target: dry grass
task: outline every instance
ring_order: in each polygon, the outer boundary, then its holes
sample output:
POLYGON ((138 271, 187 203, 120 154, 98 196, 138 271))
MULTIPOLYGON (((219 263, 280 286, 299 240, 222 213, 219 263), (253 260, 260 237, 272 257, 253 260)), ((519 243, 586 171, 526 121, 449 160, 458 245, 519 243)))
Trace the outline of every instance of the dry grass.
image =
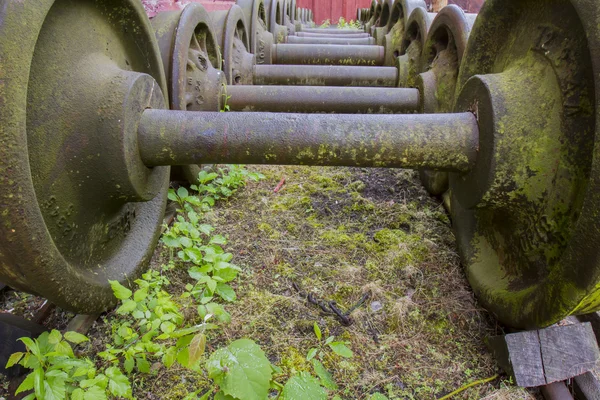
MULTIPOLYGON (((397 170, 370 170, 339 168, 255 167, 268 178, 260 183, 251 183, 227 203, 220 205, 207 217, 220 233, 228 236, 227 250, 235 255, 233 262, 243 268, 243 273, 235 284, 239 301, 227 306, 233 320, 224 330, 213 335, 208 346, 209 353, 221 345, 242 337, 254 339, 261 345, 273 363, 282 368, 280 383, 297 371, 313 371, 306 359, 307 350, 319 345, 312 328, 316 321, 326 337, 330 335, 348 342, 355 356, 347 360, 328 352, 323 361, 340 387, 338 394, 345 399, 365 399, 373 392, 381 392, 393 399, 431 399, 440 397, 472 381, 489 377, 500 371, 484 344, 484 337, 502 332, 474 299, 460 266, 448 217, 440 202, 426 195, 413 172, 397 170), (349 310, 367 293, 368 300, 351 313, 353 324, 345 328, 332 314, 325 314, 293 289, 293 282, 322 301, 335 301, 341 310, 349 310), (282 191, 274 194, 273 189, 283 176, 287 182, 282 191)), ((137 398, 158 399, 177 399, 206 385, 206 376, 179 369, 166 370, 159 365, 153 365, 154 375, 133 377, 137 398)), ((470 389, 456 397, 464 399, 536 399, 534 395, 500 380, 470 389)), ((101 351, 110 333, 110 314, 91 331, 94 351, 101 351)), ((173 271, 169 291, 177 297, 189 280, 185 271, 173 271)), ((26 300, 8 299, 11 308, 35 306, 36 298, 25 297, 26 300)), ((151 264, 158 269, 168 258, 168 252, 160 246, 151 264)))

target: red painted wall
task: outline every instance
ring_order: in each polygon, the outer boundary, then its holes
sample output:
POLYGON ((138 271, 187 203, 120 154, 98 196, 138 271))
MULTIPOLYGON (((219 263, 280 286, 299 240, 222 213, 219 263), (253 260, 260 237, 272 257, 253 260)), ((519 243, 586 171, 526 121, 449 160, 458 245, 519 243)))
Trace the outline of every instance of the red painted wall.
POLYGON ((158 12, 168 10, 176 10, 181 9, 191 2, 196 2, 202 4, 208 11, 219 10, 228 10, 235 2, 235 0, 141 0, 149 16, 152 17, 158 12))
POLYGON ((333 23, 337 23, 340 17, 343 17, 347 20, 355 20, 356 18, 358 8, 369 8, 371 4, 371 0, 297 0, 297 7, 313 9, 314 15, 314 19, 317 24, 319 24, 328 19, 333 23))

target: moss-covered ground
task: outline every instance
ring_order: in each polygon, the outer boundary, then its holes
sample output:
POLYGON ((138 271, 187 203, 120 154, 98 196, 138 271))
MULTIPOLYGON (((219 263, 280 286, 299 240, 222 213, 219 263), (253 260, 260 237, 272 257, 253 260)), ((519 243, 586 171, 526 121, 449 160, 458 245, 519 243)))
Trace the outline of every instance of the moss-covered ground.
MULTIPOLYGON (((228 237, 227 251, 234 254, 233 262, 244 270, 234 285, 239 300, 225 307, 232 317, 230 323, 209 338, 207 353, 238 338, 251 338, 261 345, 272 362, 281 368, 281 381, 298 371, 314 372, 306 357, 309 350, 319 344, 313 329, 314 323, 318 324, 324 335, 347 341, 355 356, 346 360, 328 351, 322 359, 340 389, 336 394, 345 399, 366 399, 371 393, 380 392, 392 399, 431 399, 438 398, 472 381, 490 377, 501 371, 483 343, 485 336, 503 333, 493 320, 477 303, 462 272, 448 216, 440 201, 429 196, 420 185, 416 174, 410 171, 336 168, 272 167, 251 167, 267 176, 259 183, 252 182, 227 202, 219 204, 207 217, 218 233, 228 237), (351 325, 345 327, 333 313, 326 313, 306 299, 309 292, 317 301, 334 302, 342 312, 358 306, 350 315, 351 325), (286 183, 278 193, 273 191, 283 177, 286 183)), ((203 374, 175 367, 168 370, 156 362, 149 373, 132 378, 135 397, 147 399, 180 399, 208 383, 203 374)), ((455 398, 470 399, 536 399, 538 394, 514 387, 502 376, 496 380, 469 389, 455 398)), ((0 309, 26 315, 39 306, 40 300, 31 296, 8 291, 0 300, 0 309)), ((110 313, 101 318, 90 331, 92 352, 102 351, 111 331, 110 313)), ((187 275, 183 270, 180 278, 174 273, 169 291, 175 296, 184 291, 187 275)), ((151 267, 159 269, 168 260, 169 250, 159 245, 151 267)), ((63 328, 70 315, 58 312, 46 322, 51 327, 63 328)), ((7 395, 7 381, 0 379, 0 398, 7 395)))

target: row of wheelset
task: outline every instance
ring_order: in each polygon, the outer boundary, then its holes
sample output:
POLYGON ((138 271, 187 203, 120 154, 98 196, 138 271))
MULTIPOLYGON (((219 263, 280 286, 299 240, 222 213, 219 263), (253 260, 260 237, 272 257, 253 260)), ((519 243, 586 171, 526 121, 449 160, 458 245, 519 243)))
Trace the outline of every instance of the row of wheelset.
POLYGON ((545 327, 571 315, 600 309, 600 151, 597 144, 600 83, 600 3, 583 0, 488 0, 477 18, 451 5, 432 16, 418 0, 387 2, 390 15, 382 45, 290 44, 291 37, 328 37, 366 33, 337 29, 314 31, 300 23, 274 36, 266 19, 268 2, 240 0, 230 11, 208 14, 199 5, 188 6, 181 12, 160 14, 150 23, 139 0, 2 0, 0 18, 0 281, 22 290, 44 296, 60 306, 82 313, 97 313, 115 304, 108 279, 129 283, 145 269, 158 241, 172 165, 192 179, 195 165, 205 163, 344 166, 417 169, 447 190, 459 253, 468 278, 481 303, 503 323, 516 328, 545 327))

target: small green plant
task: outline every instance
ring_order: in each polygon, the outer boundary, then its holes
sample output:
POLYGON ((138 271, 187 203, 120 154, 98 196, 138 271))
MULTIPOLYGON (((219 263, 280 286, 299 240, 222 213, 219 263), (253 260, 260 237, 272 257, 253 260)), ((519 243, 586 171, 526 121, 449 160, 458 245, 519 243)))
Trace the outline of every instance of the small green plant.
POLYGON ((340 17, 337 26, 342 29, 358 29, 362 26, 361 25, 359 21, 349 20, 351 21, 346 21, 344 17, 340 17))
POLYGON ((322 24, 321 23, 320 28, 328 28, 331 24, 330 20, 329 19, 325 19, 327 20, 324 20, 322 24))
POLYGON ((223 89, 222 96, 223 100, 223 104, 221 109, 218 111, 222 112, 226 112, 230 111, 230 105, 229 107, 228 102, 231 98, 231 95, 228 95, 227 92, 227 85, 225 84, 222 85, 223 89))
POLYGON ((116 397, 131 398, 131 386, 126 376, 116 367, 107 368, 102 374, 98 372, 93 362, 88 358, 79 358, 74 354, 72 345, 78 345, 89 340, 86 336, 73 332, 67 332, 63 335, 57 330, 41 334, 36 340, 25 337, 20 339, 26 345, 26 352, 19 352, 12 354, 7 364, 7 368, 17 364, 32 370, 16 391, 16 394, 32 390, 34 391, 23 399, 29 400, 34 399, 62 399, 69 398, 74 400, 93 399, 107 399, 107 393, 116 397))

